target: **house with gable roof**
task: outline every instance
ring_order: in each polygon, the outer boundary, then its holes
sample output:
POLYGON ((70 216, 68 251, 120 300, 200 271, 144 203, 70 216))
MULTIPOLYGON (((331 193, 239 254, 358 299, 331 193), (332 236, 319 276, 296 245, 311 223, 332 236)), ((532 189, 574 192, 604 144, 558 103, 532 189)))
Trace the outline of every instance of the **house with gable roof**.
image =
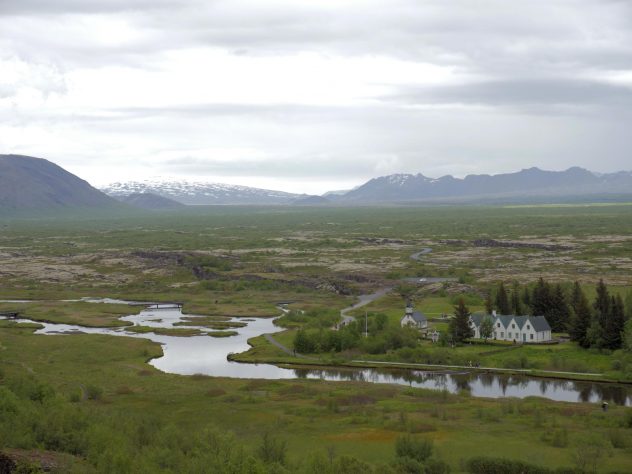
POLYGON ((473 330, 475 338, 481 338, 481 325, 484 319, 491 319, 493 326, 493 330, 491 339, 507 341, 511 341, 519 343, 535 343, 548 342, 552 340, 551 328, 544 316, 526 316, 504 315, 496 315, 495 312, 490 315, 486 314, 474 314, 470 316, 470 325, 473 330))
POLYGON ((412 326, 418 329, 428 329, 428 323, 427 319, 423 313, 414 310, 412 303, 408 302, 406 308, 404 316, 401 318, 400 323, 402 327, 412 326))

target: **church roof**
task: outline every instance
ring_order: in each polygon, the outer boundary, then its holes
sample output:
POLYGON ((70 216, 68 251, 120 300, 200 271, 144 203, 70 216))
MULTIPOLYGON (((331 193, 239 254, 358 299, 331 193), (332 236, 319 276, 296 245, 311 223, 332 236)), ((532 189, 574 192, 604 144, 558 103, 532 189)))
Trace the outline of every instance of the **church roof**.
POLYGON ((427 319, 424 314, 417 311, 414 312, 405 314, 402 318, 403 319, 407 316, 411 316, 413 320, 418 323, 422 323, 427 321, 427 319))

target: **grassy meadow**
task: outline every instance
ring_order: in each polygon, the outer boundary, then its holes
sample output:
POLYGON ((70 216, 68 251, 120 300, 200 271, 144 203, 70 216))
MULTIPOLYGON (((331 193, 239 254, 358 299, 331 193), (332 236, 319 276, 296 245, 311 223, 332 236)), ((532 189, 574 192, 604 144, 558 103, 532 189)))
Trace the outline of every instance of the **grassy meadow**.
MULTIPOLYGON (((73 418, 88 414, 96 419, 120 420, 124 424, 134 421, 147 430, 149 439, 173 436, 172 451, 186 450, 187 440, 180 433, 197 433, 209 428, 234 434, 234 442, 255 458, 264 433, 270 433, 287 444, 285 465, 274 472, 312 472, 308 460, 315 455, 351 456, 382 472, 389 472, 387 466, 395 461, 394 445, 397 438, 405 434, 434 442, 434 457, 447 463, 454 472, 459 472, 467 459, 480 455, 508 457, 552 468, 575 466, 577 451, 594 438, 603 439, 602 472, 625 472, 629 466, 632 434, 630 409, 614 406, 604 414, 599 406, 551 402, 533 398, 522 400, 486 400, 434 391, 356 382, 324 382, 316 380, 247 380, 164 374, 146 364, 146 360, 160 355, 160 346, 142 339, 89 335, 75 335, 56 337, 33 336, 28 329, 1 330, 2 384, 27 395, 37 408, 46 407, 51 410, 45 417, 47 428, 58 434, 68 429, 79 430, 93 444, 107 450, 104 454, 72 445, 71 441, 55 440, 42 426, 35 431, 12 420, 10 412, 0 419, 0 439, 5 447, 25 449, 73 446, 70 451, 77 459, 106 472, 107 454, 118 457, 119 472, 150 472, 133 458, 144 455, 148 466, 158 467, 160 457, 147 446, 125 443, 125 433, 103 431, 96 435, 85 420, 73 427, 73 418), (36 394, 51 393, 42 399, 28 391, 29 384, 38 384, 36 394)), ((164 455, 178 457, 165 449, 164 455)), ((177 472, 165 467, 163 472, 177 472)))
MULTIPOLYGON (((239 329, 228 317, 276 317, 279 302, 294 310, 322 315, 321 325, 327 325, 359 296, 386 286, 397 286, 401 278, 444 277, 452 281, 419 285, 414 296, 415 306, 433 319, 437 329, 446 329, 441 314, 450 314, 457 299, 464 298, 471 310, 483 310, 485 292, 498 281, 531 285, 541 276, 552 282, 580 281, 591 299, 595 283, 603 277, 612 292, 627 296, 632 288, 632 205, 584 206, 370 208, 252 207, 197 207, 178 212, 102 218, 5 219, 0 225, 0 300, 33 300, 28 303, 0 303, 0 312, 17 310, 27 319, 100 327, 124 326, 119 316, 139 312, 138 307, 59 300, 93 297, 183 302, 185 314, 204 316, 198 321, 222 338, 239 329), (537 245, 489 247, 474 244, 476 238, 537 245), (418 261, 409 256, 425 246, 433 249, 418 261)), ((161 346, 144 339, 95 335, 34 336, 34 326, 0 320, 0 452, 21 453, 31 460, 43 452, 57 463, 59 472, 207 472, 210 465, 218 472, 444 472, 473 472, 466 461, 477 456, 502 457, 569 472, 629 472, 632 465, 632 415, 629 408, 611 406, 607 413, 595 405, 552 402, 536 398, 493 400, 397 386, 311 380, 248 380, 165 374, 146 363, 161 354, 161 346), (396 454, 396 444, 407 436, 432 442, 433 470, 428 459, 417 463, 396 454), (586 453, 600 462, 597 469, 586 460, 586 453)), ((602 374, 605 379, 625 380, 632 364, 624 354, 582 349, 571 343, 548 346, 466 345, 455 348, 434 346, 428 342, 378 355, 355 351, 292 357, 260 337, 251 340, 252 350, 233 357, 241 361, 311 365, 343 364, 355 359, 416 363, 431 361, 459 365, 471 360, 493 367, 602 374)), ((357 316, 384 314, 389 324, 397 325, 404 309, 402 296, 391 293, 350 314, 357 316)), ((300 322, 273 336, 279 343, 291 348, 300 322)), ((192 319, 168 334, 192 335, 192 319)))

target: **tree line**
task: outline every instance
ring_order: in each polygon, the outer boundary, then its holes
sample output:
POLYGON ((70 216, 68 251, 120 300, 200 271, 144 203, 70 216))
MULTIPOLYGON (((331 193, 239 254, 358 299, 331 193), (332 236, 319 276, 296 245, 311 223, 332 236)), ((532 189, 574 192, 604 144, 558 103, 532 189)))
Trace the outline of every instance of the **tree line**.
POLYGON ((541 277, 533 288, 527 287, 522 288, 516 281, 509 291, 503 282, 499 283, 493 294, 489 293, 486 300, 486 311, 491 314, 495 310, 502 315, 524 315, 545 316, 553 332, 568 332, 572 340, 577 342, 581 347, 616 350, 627 346, 628 339, 632 350, 632 323, 625 325, 632 312, 632 292, 625 303, 620 294, 612 294, 602 279, 597 283, 595 299, 591 303, 579 282, 575 282, 569 292, 561 283, 551 284, 541 277))

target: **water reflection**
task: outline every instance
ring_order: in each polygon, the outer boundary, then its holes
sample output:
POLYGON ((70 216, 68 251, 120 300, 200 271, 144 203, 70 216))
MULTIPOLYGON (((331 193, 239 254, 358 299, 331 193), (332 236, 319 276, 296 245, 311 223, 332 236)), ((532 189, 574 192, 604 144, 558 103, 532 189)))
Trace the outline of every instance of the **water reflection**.
MULTIPOLYGON (((447 391, 453 393, 464 391, 475 397, 499 398, 504 397, 522 398, 536 396, 558 401, 594 403, 606 401, 620 405, 632 405, 632 387, 624 385, 536 378, 527 376, 460 372, 434 372, 419 370, 391 369, 321 368, 301 368, 287 369, 268 364, 246 364, 227 361, 227 354, 246 351, 249 347, 248 339, 263 334, 281 331, 269 318, 232 319, 247 323, 244 327, 236 328, 237 336, 222 338, 213 338, 205 334, 192 337, 179 337, 160 335, 153 333, 135 334, 123 328, 88 328, 63 324, 40 323, 45 327, 36 331, 37 334, 70 334, 74 333, 105 334, 149 339, 162 345, 164 355, 149 362, 155 367, 164 372, 186 375, 199 374, 237 378, 289 379, 293 378, 399 384, 413 387, 447 391)), ((125 321, 144 326, 169 328, 182 321, 183 316, 179 308, 158 308, 143 310, 140 314, 121 317, 125 321)), ((200 326, 192 326, 204 332, 208 329, 200 326)), ((25 319, 18 319, 22 322, 31 322, 25 319)), ((116 303, 126 303, 117 299, 116 303)))

